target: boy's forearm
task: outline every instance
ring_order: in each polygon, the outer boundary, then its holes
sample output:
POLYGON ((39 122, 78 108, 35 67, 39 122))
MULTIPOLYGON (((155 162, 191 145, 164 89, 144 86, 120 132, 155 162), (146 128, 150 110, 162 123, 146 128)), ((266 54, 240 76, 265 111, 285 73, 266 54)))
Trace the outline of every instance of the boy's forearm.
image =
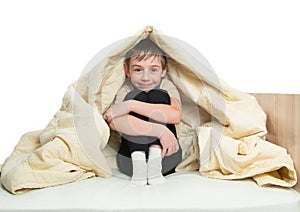
POLYGON ((131 115, 125 115, 123 116, 117 117, 113 119, 112 120, 109 124, 112 129, 121 133, 123 133, 128 135, 137 136, 143 135, 144 136, 153 136, 159 138, 160 138, 166 128, 165 126, 160 124, 148 122, 135 117, 131 115))
MULTIPOLYGON (((141 115, 145 116, 162 123, 177 124, 181 121, 181 114, 180 107, 179 105, 174 107, 170 105, 162 104, 152 104, 133 100, 130 105, 129 107, 129 111, 137 113, 141 115)), ((178 103, 174 103, 172 104, 176 104, 178 103)))

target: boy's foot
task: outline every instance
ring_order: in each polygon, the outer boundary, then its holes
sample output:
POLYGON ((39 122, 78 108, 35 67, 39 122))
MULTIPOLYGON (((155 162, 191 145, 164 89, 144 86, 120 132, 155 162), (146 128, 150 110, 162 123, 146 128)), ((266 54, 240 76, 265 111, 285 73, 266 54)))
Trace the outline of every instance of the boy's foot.
POLYGON ((136 151, 131 154, 132 160, 133 170, 133 174, 130 182, 138 186, 143 186, 147 185, 147 166, 146 161, 145 152, 141 151, 136 151))
POLYGON ((149 150, 149 157, 147 165, 148 165, 148 183, 149 185, 162 184, 166 182, 166 180, 164 176, 163 176, 161 172, 162 170, 162 165, 161 150, 160 148, 156 148, 150 147, 149 150))
POLYGON ((166 181, 166 179, 161 173, 160 176, 151 177, 150 179, 148 176, 148 184, 151 185, 155 185, 164 184, 166 181))

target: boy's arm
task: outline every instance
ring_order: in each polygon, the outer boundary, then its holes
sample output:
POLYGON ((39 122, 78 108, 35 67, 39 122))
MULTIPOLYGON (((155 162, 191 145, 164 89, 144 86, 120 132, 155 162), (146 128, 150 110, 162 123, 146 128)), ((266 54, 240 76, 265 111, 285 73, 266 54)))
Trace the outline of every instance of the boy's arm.
POLYGON ((171 155, 179 150, 179 146, 176 138, 172 132, 165 126, 160 124, 144 121, 131 115, 123 115, 125 116, 120 116, 112 119, 109 123, 109 125, 112 129, 125 134, 135 136, 141 135, 146 136, 153 136, 158 138, 163 148, 162 149, 162 157, 171 155))
POLYGON ((160 137, 160 136, 164 130, 165 126, 155 123, 148 122, 131 115, 127 114, 127 115, 120 116, 112 119, 109 123, 110 128, 121 133, 134 136, 149 136, 160 137))
POLYGON ((131 102, 129 105, 129 110, 130 112, 134 112, 139 114, 150 118, 156 121, 163 123, 176 124, 180 123, 181 119, 181 108, 180 104, 175 98, 171 97, 171 103, 170 105, 164 104, 152 104, 134 100, 131 100, 131 102))
POLYGON ((175 98, 171 97, 171 103, 170 105, 164 104, 152 104, 134 100, 130 100, 119 103, 112 106, 107 110, 106 115, 108 122, 117 117, 125 115, 129 113, 130 112, 134 112, 139 114, 150 118, 156 121, 163 123, 176 124, 180 123, 181 119, 181 108, 180 104, 175 98))

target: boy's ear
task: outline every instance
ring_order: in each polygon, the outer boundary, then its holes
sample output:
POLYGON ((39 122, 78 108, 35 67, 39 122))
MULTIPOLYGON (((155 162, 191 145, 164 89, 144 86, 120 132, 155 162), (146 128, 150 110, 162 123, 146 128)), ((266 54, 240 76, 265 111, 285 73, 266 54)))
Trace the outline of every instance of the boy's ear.
POLYGON ((169 68, 168 69, 168 64, 166 64, 165 68, 162 72, 162 73, 161 77, 165 77, 167 73, 169 68))
POLYGON ((127 77, 130 77, 130 73, 128 67, 126 63, 123 63, 123 65, 124 71, 127 77))

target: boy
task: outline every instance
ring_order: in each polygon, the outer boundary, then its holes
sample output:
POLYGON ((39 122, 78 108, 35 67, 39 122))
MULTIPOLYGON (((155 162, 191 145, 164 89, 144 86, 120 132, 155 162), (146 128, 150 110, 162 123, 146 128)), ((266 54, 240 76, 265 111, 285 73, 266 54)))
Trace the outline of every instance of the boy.
POLYGON ((172 173, 181 160, 181 150, 176 137, 176 132, 174 124, 180 123, 181 119, 181 106, 179 93, 171 81, 164 79, 167 73, 168 66, 165 54, 150 38, 146 38, 138 43, 135 47, 128 51, 125 57, 124 66, 124 70, 128 78, 119 91, 116 97, 115 104, 107 110, 106 114, 107 120, 112 129, 122 133, 122 139, 120 149, 116 159, 119 167, 122 172, 132 177, 132 182, 137 185, 156 184, 160 184, 165 182, 163 175, 172 173))

